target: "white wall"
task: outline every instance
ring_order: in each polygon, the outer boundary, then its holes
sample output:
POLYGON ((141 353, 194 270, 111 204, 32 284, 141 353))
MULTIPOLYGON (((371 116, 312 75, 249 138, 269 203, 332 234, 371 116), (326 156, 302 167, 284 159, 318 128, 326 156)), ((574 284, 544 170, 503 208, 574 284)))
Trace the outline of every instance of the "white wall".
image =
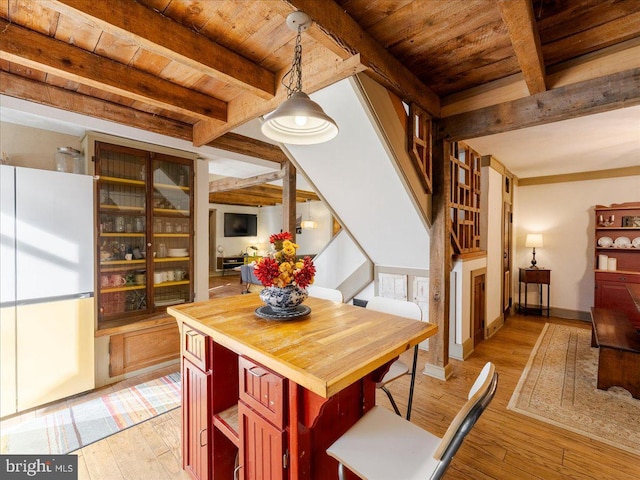
POLYGON ((71 147, 77 150, 82 150, 81 146, 82 136, 69 135, 0 121, 0 152, 5 153, 11 165, 48 170, 54 170, 54 156, 58 147, 71 147))
POLYGON ((502 185, 503 179, 502 174, 489 167, 483 167, 481 181, 482 208, 487 212, 487 223, 486 232, 482 232, 486 237, 486 266, 487 270, 485 287, 486 295, 486 327, 491 330, 491 324, 502 318, 502 302, 501 295, 503 278, 502 231, 502 212, 503 208, 502 191, 502 185))
MULTIPOLYGON (((514 229, 516 233, 516 253, 514 259, 514 268, 529 266, 531 259, 531 249, 523 247, 527 233, 543 233, 544 247, 535 249, 538 266, 551 269, 551 293, 550 304, 552 308, 587 313, 594 302, 594 232, 595 222, 593 207, 598 204, 605 205, 640 200, 640 176, 595 180, 517 187, 517 200, 514 207, 514 229)), ((517 297, 517 274, 514 278, 514 291, 517 297)))
MULTIPOLYGON (((270 250, 269 236, 282 230, 282 205, 259 207, 252 207, 217 204, 209 204, 209 209, 217 209, 216 220, 216 248, 219 244, 223 247, 225 256, 233 256, 243 254, 248 246, 252 245, 258 247, 258 255, 264 255, 270 250), (257 236, 251 237, 224 237, 224 212, 241 213, 250 213, 258 215, 258 225, 257 236)), ((322 202, 313 201, 308 203, 298 203, 296 207, 297 215, 306 220, 310 213, 311 218, 317 223, 317 229, 305 229, 296 236, 296 242, 299 246, 298 255, 314 255, 320 252, 330 240, 332 232, 332 220, 330 211, 326 208, 322 202)))

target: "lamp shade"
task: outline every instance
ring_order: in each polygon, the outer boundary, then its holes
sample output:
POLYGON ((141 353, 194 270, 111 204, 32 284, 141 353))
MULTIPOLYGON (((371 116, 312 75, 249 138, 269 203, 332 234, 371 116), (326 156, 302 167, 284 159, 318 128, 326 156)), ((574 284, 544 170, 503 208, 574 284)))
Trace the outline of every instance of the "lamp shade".
POLYGON ((317 228, 317 224, 315 221, 311 220, 303 220, 300 225, 302 229, 313 229, 317 228))
POLYGON ((526 240, 525 247, 532 247, 534 248, 543 247, 543 238, 542 234, 527 234, 526 240))
POLYGON ((333 139, 338 133, 338 128, 334 120, 326 114, 320 106, 309 98, 304 92, 299 91, 294 93, 274 111, 266 116, 261 127, 262 133, 270 139, 284 143, 303 145, 322 143, 333 139))

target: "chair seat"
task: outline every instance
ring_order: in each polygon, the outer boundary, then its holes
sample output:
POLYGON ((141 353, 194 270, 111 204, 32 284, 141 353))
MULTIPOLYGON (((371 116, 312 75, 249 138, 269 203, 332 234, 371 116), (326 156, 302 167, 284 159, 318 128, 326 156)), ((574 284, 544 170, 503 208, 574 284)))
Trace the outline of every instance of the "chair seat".
POLYGON ((395 360, 391 365, 388 371, 382 379, 381 381, 376 384, 376 387, 379 388, 396 379, 408 373, 410 368, 403 362, 399 360, 395 360))
POLYGON ((329 448, 327 453, 363 479, 376 480, 390 480, 394 479, 413 480, 426 480, 430 478, 439 462, 433 456, 440 443, 440 438, 407 421, 383 407, 375 406, 329 448))

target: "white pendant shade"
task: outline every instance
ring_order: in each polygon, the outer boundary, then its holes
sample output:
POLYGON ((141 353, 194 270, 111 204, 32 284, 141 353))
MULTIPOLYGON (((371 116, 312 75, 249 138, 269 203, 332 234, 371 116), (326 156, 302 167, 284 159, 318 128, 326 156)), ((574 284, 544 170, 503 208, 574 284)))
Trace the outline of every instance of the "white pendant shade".
POLYGON ((315 221, 311 220, 304 220, 306 221, 302 221, 300 225, 302 229, 313 229, 317 228, 317 224, 315 221))
POLYGON ((262 133, 270 139, 284 143, 303 145, 322 143, 333 139, 338 133, 338 128, 334 120, 326 114, 320 106, 309 98, 304 92, 299 91, 294 93, 273 112, 266 116, 264 122, 261 127, 262 133))

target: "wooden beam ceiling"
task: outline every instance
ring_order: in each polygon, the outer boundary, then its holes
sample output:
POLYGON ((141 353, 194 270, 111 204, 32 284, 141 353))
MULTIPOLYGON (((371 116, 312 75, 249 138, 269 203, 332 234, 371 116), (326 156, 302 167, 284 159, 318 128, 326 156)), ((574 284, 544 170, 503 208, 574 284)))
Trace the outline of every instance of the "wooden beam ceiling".
POLYGON ((275 162, 282 165, 289 160, 280 147, 268 143, 231 132, 222 135, 206 145, 223 150, 241 154, 251 157, 259 158, 275 162))
POLYGON ((210 193, 217 193, 240 189, 260 185, 284 178, 286 173, 284 168, 280 170, 264 174, 246 178, 225 178, 209 182, 209 189, 210 193))
POLYGON ((301 10, 308 14, 318 25, 320 32, 314 28, 309 30, 316 40, 339 55, 359 53, 363 65, 367 68, 364 72, 392 91, 407 103, 415 103, 435 117, 440 117, 440 98, 422 82, 407 68, 374 40, 367 32, 334 1, 322 2, 315 0, 284 0, 293 6, 295 10, 301 10))
MULTIPOLYGON (((249 187, 227 192, 218 192, 209 194, 209 203, 228 204, 250 206, 271 206, 283 204, 283 187, 272 185, 262 185, 260 186, 249 187)), ((320 201, 318 195, 313 192, 297 190, 295 196, 295 202, 299 203, 303 203, 308 200, 313 201, 320 201)))
POLYGON ((69 44, 0 19, 0 50, 3 54, 3 59, 58 76, 65 79, 137 100, 193 118, 206 119, 220 123, 227 119, 227 107, 225 102, 219 100, 160 78, 156 76, 127 66, 115 61, 94 54, 69 44))
POLYGON ((502 18, 508 29, 511 42, 528 88, 531 95, 542 92, 546 90, 545 79, 545 70, 540 40, 534 15, 532 3, 528 0, 498 0, 498 4, 502 18))
POLYGON ((275 93, 275 74, 224 47, 137 2, 126 0, 110 0, 106 2, 91 0, 56 0, 49 5, 56 10, 73 18, 82 17, 96 23, 106 32, 117 38, 123 38, 152 52, 177 62, 185 64, 233 86, 264 99, 271 99, 275 93))
POLYGON ((630 70, 569 85, 527 97, 444 118, 438 122, 438 137, 451 141, 458 141, 540 125, 640 104, 640 67, 630 70))

